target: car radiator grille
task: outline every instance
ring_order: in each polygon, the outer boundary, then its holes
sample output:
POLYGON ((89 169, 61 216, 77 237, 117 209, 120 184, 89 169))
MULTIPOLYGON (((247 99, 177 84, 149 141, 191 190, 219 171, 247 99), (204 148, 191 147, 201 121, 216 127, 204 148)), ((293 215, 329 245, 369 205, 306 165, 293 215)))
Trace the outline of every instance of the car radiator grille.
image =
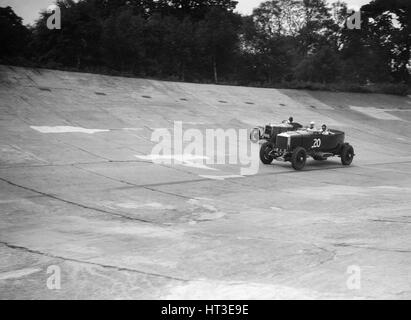
POLYGON ((276 147, 281 150, 286 150, 288 145, 288 138, 283 136, 277 136, 276 143, 276 147))

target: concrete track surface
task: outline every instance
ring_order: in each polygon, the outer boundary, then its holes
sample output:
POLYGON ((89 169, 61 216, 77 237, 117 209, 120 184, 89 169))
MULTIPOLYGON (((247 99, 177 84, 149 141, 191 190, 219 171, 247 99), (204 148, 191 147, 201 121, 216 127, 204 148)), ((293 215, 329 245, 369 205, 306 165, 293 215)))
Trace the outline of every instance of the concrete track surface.
POLYGON ((178 83, 0 66, 0 299, 221 299, 342 299, 411 298, 411 98, 395 96, 265 89, 178 83), (315 120, 346 132, 346 140, 355 147, 356 157, 352 166, 343 168, 338 158, 323 162, 309 161, 304 172, 295 172, 288 163, 278 162, 268 166, 260 165, 257 175, 240 176, 241 164, 204 165, 198 159, 166 165, 154 163, 149 157, 156 142, 150 141, 155 128, 173 129, 174 121, 182 121, 184 129, 243 129, 285 119, 291 115, 303 125, 315 120), (61 288, 56 290, 57 270, 61 270, 61 288))

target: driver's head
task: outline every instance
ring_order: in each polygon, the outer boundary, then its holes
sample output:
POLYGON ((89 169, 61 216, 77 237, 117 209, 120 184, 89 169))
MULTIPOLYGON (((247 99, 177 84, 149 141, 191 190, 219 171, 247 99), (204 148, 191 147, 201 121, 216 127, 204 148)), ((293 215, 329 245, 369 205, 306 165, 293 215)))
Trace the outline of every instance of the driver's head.
POLYGON ((322 131, 326 131, 327 129, 327 127, 324 123, 322 126, 322 131))
POLYGON ((293 121, 293 117, 290 117, 289 120, 290 123, 294 122, 293 121))
POLYGON ((310 129, 314 129, 315 125, 315 122, 312 121, 310 124, 310 129))

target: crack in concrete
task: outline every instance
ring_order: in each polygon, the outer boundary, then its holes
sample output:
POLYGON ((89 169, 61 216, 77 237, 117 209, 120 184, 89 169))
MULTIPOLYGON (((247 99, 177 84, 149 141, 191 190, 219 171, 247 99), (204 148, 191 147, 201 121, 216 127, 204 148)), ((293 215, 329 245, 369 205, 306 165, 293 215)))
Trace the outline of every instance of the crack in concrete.
POLYGON ((375 222, 390 223, 394 223, 407 224, 411 224, 411 221, 402 221, 386 219, 369 219, 369 221, 375 222))
POLYGON ((315 265, 318 266, 323 265, 331 261, 333 261, 337 258, 337 254, 336 250, 330 250, 323 247, 319 246, 315 244, 313 244, 311 245, 315 247, 318 249, 331 255, 331 256, 322 260, 317 264, 315 265))
POLYGON ((134 218, 127 215, 115 212, 105 210, 85 205, 75 202, 61 198, 57 196, 40 191, 27 187, 14 183, 6 179, 0 177, 0 180, 9 184, 16 187, 33 192, 40 195, 59 201, 75 206, 85 209, 86 209, 110 215, 119 217, 127 220, 143 222, 144 223, 157 224, 159 224, 152 221, 142 219, 138 218, 134 218))
POLYGON ((162 193, 175 196, 180 198, 187 199, 191 199, 191 198, 186 196, 175 193, 168 192, 159 190, 152 188, 149 187, 152 185, 139 185, 120 179, 116 179, 87 169, 81 167, 73 166, 76 168, 95 175, 114 181, 129 185, 129 186, 143 188, 151 191, 156 192, 162 193))
POLYGON ((411 250, 403 249, 396 249, 384 248, 380 248, 376 247, 359 245, 343 243, 336 243, 338 244, 334 244, 334 246, 339 247, 350 247, 358 249, 362 249, 379 251, 388 252, 407 253, 411 253, 411 250))
POLYGON ((93 162, 84 162, 61 164, 55 164, 51 163, 47 164, 32 164, 12 165, 0 165, 0 170, 8 169, 25 168, 34 168, 53 167, 67 167, 75 165, 87 165, 102 164, 109 163, 109 161, 97 161, 93 162))
POLYGON ((139 160, 107 160, 103 161, 96 161, 82 162, 66 163, 58 164, 54 163, 42 164, 30 164, 14 165, 16 164, 10 165, 0 165, 0 170, 5 169, 22 168, 26 168, 59 167, 66 167, 80 165, 95 165, 113 163, 143 163, 152 164, 152 162, 151 161, 139 160))
POLYGON ((30 253, 40 255, 55 259, 59 259, 61 260, 83 264, 91 265, 114 270, 121 272, 127 272, 138 273, 144 275, 153 277, 157 277, 177 281, 186 282, 193 281, 187 279, 166 275, 158 273, 148 272, 140 270, 130 268, 111 265, 94 262, 60 256, 32 249, 22 246, 14 245, 4 241, 0 241, 0 245, 1 244, 11 249, 17 250, 21 250, 30 253))
POLYGON ((79 150, 95 157, 103 160, 110 161, 110 159, 103 156, 99 155, 87 150, 70 143, 63 141, 59 139, 56 140, 59 141, 59 142, 66 145, 79 150))
MULTIPOLYGON (((232 236, 225 234, 217 233, 213 234, 211 233, 195 231, 197 233, 190 236, 199 238, 200 235, 213 238, 218 237, 230 238, 233 239, 251 241, 260 241, 264 242, 265 241, 278 243, 278 239, 263 237, 240 236, 232 236)), ((319 259, 320 261, 314 265, 310 268, 325 264, 328 262, 335 260, 338 254, 337 254, 336 250, 331 250, 312 243, 300 243, 303 245, 311 246, 317 249, 330 255, 330 256, 323 259, 319 259)), ((312 253, 306 253, 309 255, 319 255, 319 252, 314 252, 312 253)), ((286 244, 280 248, 288 247, 288 244, 286 244)))
POLYGON ((142 186, 142 188, 155 192, 162 193, 168 195, 170 195, 185 199, 189 200, 193 198, 189 197, 175 193, 171 192, 164 191, 153 188, 148 187, 146 186, 142 186))
POLYGON ((394 295, 401 295, 399 296, 405 295, 409 295, 411 294, 411 290, 402 290, 404 291, 395 292, 394 295))

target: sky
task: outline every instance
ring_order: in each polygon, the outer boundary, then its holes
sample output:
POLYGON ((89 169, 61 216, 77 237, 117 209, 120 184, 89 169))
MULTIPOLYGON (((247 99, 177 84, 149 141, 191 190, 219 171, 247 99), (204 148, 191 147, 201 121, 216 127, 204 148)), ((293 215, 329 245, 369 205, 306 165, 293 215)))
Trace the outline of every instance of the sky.
MULTIPOLYGON (((54 3, 54 0, 0 0, 0 7, 11 6, 18 16, 22 16, 24 24, 32 24, 39 16, 39 11, 46 9, 50 5, 54 3)), ((252 13, 253 8, 257 7, 263 0, 236 0, 239 2, 237 6, 237 11, 242 14, 248 14, 252 13)), ((372 0, 345 0, 349 8, 358 10, 361 6, 370 2, 372 0)), ((334 1, 328 0, 330 2, 334 1)))

